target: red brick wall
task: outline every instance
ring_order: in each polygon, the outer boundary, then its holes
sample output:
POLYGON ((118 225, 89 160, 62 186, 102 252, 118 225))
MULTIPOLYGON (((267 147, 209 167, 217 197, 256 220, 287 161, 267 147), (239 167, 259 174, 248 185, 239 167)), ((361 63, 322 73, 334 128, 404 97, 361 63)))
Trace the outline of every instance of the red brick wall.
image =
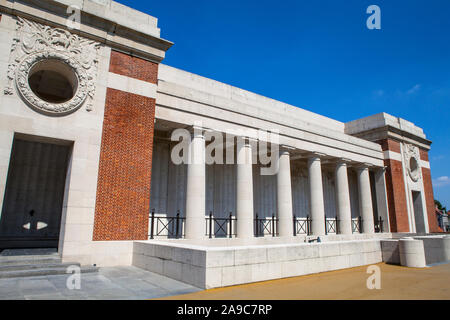
POLYGON ((399 153, 401 152, 400 143, 394 140, 390 139, 383 139, 385 140, 376 141, 382 146, 382 150, 385 151, 391 151, 399 153))
POLYGON ((158 69, 158 64, 128 55, 120 52, 113 51, 111 52, 110 67, 110 72, 126 76, 140 80, 156 84, 157 83, 158 69))
POLYGON ((424 188, 426 203, 426 205, 428 216, 429 231, 432 233, 443 232, 443 230, 439 228, 438 223, 435 212, 434 196, 433 191, 431 172, 431 170, 427 168, 422 168, 422 172, 424 188))
MULTIPOLYGON (((409 232, 409 224, 407 210, 407 200, 403 175, 402 162, 390 159, 385 161, 385 166, 387 166, 386 177, 386 183, 390 223, 391 227, 391 232, 409 232)), ((422 170, 427 212, 428 212, 428 217, 430 232, 440 232, 435 215, 435 209, 432 182, 430 169, 423 168, 422 170)), ((401 152, 400 143, 394 140, 386 139, 385 140, 377 141, 382 147, 383 152, 388 150, 399 153, 401 152)), ((428 151, 420 149, 420 158, 424 161, 429 161, 428 151)))
POLYGON ((429 151, 425 150, 419 148, 420 154, 420 158, 421 160, 429 162, 429 159, 428 152, 429 151))
MULTIPOLYGON (((98 181, 93 241, 127 240, 148 240, 148 228, 150 193, 153 143, 155 110, 155 99, 149 98, 109 88, 107 88, 98 181)), ((158 64, 132 57, 113 51, 111 55, 110 71, 115 73, 156 83, 158 64)))
POLYGON ((409 222, 407 210, 407 201, 403 176, 402 162, 395 160, 385 160, 384 163, 387 168, 386 173, 386 184, 388 204, 391 232, 409 232, 409 222))
MULTIPOLYGON (((407 210, 407 201, 403 176, 403 172, 402 163, 399 161, 390 159, 386 159, 384 163, 387 168, 385 176, 386 176, 386 187, 388 203, 389 216, 391 232, 409 232, 409 222, 407 210)), ((383 151, 389 151, 401 153, 400 142, 390 139, 384 139, 376 142, 381 145, 383 151)))

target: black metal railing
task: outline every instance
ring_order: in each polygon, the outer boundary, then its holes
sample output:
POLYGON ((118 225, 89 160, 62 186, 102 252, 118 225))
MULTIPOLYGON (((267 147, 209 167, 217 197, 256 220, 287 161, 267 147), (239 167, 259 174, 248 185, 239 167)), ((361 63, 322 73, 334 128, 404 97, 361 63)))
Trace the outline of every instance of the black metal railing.
POLYGON ((294 236, 301 235, 311 235, 311 219, 309 215, 305 218, 297 218, 295 215, 293 219, 294 232, 294 236))
POLYGON ((384 222, 382 218, 383 217, 377 217, 379 218, 375 219, 375 232, 378 233, 383 233, 384 228, 383 226, 384 222))
POLYGON ((362 233, 362 217, 360 216, 356 219, 352 219, 352 232, 355 233, 362 233))
POLYGON ((336 216, 336 218, 329 218, 325 217, 325 235, 332 234, 338 234, 339 232, 339 221, 336 216))
POLYGON ((176 216, 169 216, 159 217, 155 216, 155 212, 153 209, 150 216, 150 236, 149 234, 150 239, 154 239, 156 237, 164 237, 178 239, 184 237, 184 228, 185 218, 181 216, 180 211, 177 211, 176 216))
POLYGON ((236 235, 236 227, 233 227, 233 224, 236 224, 237 219, 232 216, 234 215, 230 212, 228 218, 214 218, 213 214, 214 213, 210 212, 209 217, 206 218, 206 234, 210 239, 214 237, 215 238, 220 238, 220 237, 224 238, 226 237, 231 238, 236 235))
POLYGON ((254 219, 255 227, 255 237, 259 237, 270 236, 274 237, 278 236, 278 223, 279 219, 275 217, 274 213, 271 218, 259 218, 258 214, 256 214, 256 218, 254 219))

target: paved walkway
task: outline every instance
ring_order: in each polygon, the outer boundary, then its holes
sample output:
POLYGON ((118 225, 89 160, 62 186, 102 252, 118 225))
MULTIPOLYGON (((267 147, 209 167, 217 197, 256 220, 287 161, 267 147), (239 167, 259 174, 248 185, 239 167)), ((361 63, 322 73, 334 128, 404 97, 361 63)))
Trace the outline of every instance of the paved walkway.
POLYGON ((381 269, 381 290, 369 290, 366 285, 369 274, 367 274, 367 267, 362 267, 299 277, 238 286, 204 291, 196 293, 168 298, 170 299, 203 300, 245 300, 249 299, 262 300, 278 299, 283 300, 313 300, 317 299, 328 300, 344 299, 349 300, 370 300, 385 299, 389 300, 408 299, 441 299, 450 300, 450 264, 441 265, 424 269, 415 269, 383 264, 377 264, 381 269))
POLYGON ((81 274, 81 290, 71 290, 67 289, 66 282, 69 275, 48 276, 28 278, 0 279, 0 300, 111 300, 140 300, 158 298, 195 292, 201 290, 197 288, 135 267, 115 267, 113 268, 101 268, 98 273, 86 274, 81 274))

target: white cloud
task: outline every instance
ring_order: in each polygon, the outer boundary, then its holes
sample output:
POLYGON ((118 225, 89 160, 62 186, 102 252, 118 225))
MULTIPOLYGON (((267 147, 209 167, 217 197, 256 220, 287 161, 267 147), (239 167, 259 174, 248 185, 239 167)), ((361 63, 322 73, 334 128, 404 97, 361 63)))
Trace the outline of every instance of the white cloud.
POLYGON ((431 159, 434 161, 437 161, 445 159, 445 156, 443 155, 437 155, 439 156, 435 156, 431 159))
POLYGON ((433 180, 433 186, 436 187, 443 187, 449 185, 450 185, 450 177, 446 176, 443 176, 433 180))
POLYGON ((416 84, 416 85, 411 88, 411 89, 407 91, 407 94, 410 95, 415 93, 419 91, 421 87, 421 85, 420 84, 416 84))
POLYGON ((377 90, 373 92, 374 96, 379 97, 385 96, 383 95, 385 94, 384 90, 377 90))

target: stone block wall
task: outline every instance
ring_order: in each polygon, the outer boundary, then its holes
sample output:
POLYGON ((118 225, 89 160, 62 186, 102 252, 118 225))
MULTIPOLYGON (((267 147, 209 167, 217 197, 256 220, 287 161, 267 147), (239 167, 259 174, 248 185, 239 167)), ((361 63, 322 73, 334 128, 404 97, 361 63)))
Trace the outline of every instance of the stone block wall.
POLYGON ((395 239, 382 239, 381 242, 383 261, 389 264, 405 265, 405 261, 402 262, 402 255, 404 260, 405 252, 401 253, 400 241, 414 241, 423 243, 421 249, 409 252, 406 252, 406 254, 410 253, 416 255, 415 259, 417 258, 425 260, 426 265, 430 265, 438 263, 445 263, 450 261, 450 236, 438 236, 417 236, 395 239))
POLYGON ((198 287, 207 289, 298 276, 374 264, 382 262, 380 239, 306 244, 290 244, 254 246, 220 247, 209 247, 170 243, 154 242, 134 242, 133 265, 198 287))

